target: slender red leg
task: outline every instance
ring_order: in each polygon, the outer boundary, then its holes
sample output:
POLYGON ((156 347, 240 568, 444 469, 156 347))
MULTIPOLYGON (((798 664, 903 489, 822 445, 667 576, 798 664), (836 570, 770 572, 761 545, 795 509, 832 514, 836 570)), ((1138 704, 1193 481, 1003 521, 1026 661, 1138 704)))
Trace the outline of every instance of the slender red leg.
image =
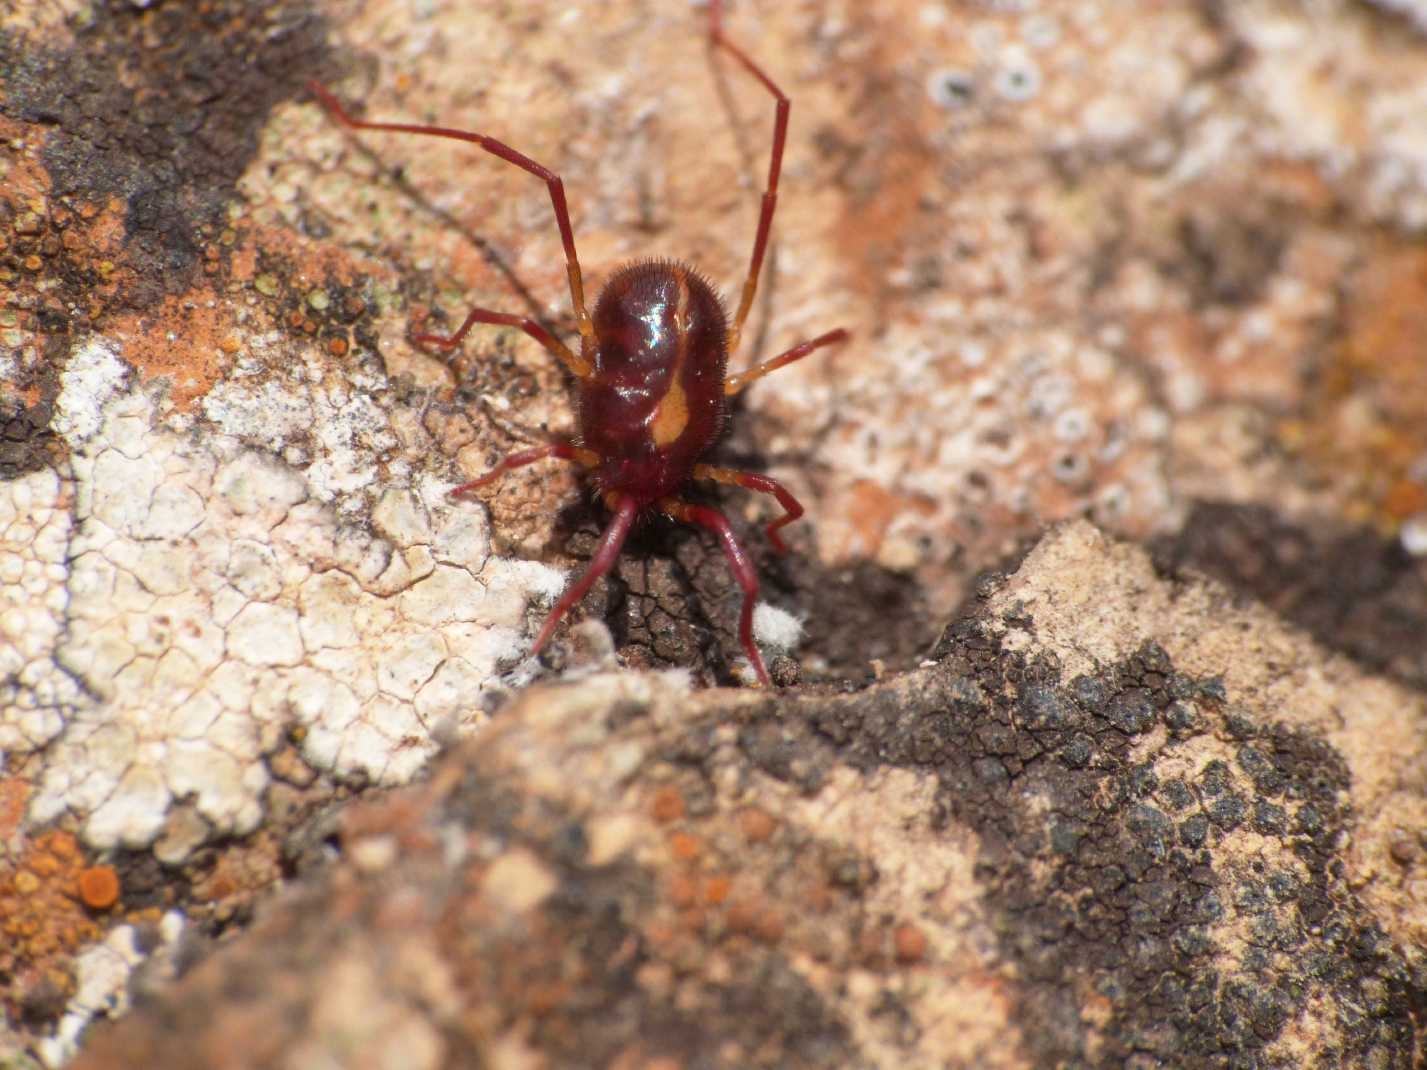
POLYGON ((768 76, 739 48, 728 39, 722 28, 722 0, 709 0, 709 34, 711 46, 721 46, 772 93, 776 102, 775 124, 767 185, 763 194, 761 212, 747 278, 745 282, 729 339, 729 353, 737 351, 742 329, 753 302, 768 242, 771 225, 777 202, 777 192, 790 112, 790 100, 768 76))
POLYGON ((478 479, 461 485, 449 491, 447 496, 458 497, 474 489, 488 484, 507 471, 528 465, 550 457, 577 462, 586 467, 592 467, 600 462, 598 455, 590 451, 564 443, 553 443, 510 454, 486 474, 478 479))
POLYGON ((412 339, 418 344, 431 344, 447 349, 452 349, 459 345, 472 326, 478 323, 518 327, 537 341, 579 378, 588 378, 593 372, 593 366, 581 355, 577 355, 535 321, 523 317, 477 308, 471 310, 458 330, 453 335, 417 334, 412 339))
POLYGON ((775 496, 785 512, 766 527, 765 532, 777 552, 787 553, 787 547, 777 530, 798 519, 806 512, 800 502, 780 483, 764 475, 700 464, 695 466, 692 478, 712 480, 775 496))
POLYGON ((617 500, 614 517, 604 533, 586 572, 563 594, 544 624, 531 650, 532 655, 538 654, 553 633, 560 620, 571 607, 580 601, 598 579, 610 570, 615 562, 638 513, 638 504, 632 497, 622 496, 617 500))
POLYGON ((839 328, 811 340, 802 343, 774 358, 744 372, 728 377, 725 382, 724 392, 727 397, 738 393, 750 383, 782 367, 802 359, 817 349, 846 340, 850 333, 845 329, 839 328))
POLYGON ((716 533, 721 541, 733 575, 744 593, 739 626, 740 642, 756 673, 761 686, 772 688, 772 683, 752 634, 753 616, 759 585, 756 571, 736 538, 726 517, 716 509, 692 504, 673 498, 660 500, 659 508, 673 519, 698 525, 716 533))
POLYGON ((309 80, 308 86, 337 121, 351 129, 405 133, 451 139, 475 144, 490 153, 544 180, 549 190, 567 261, 567 272, 574 309, 581 334, 585 339, 593 339, 593 329, 585 306, 582 277, 577 257, 562 181, 558 175, 504 143, 486 135, 436 126, 367 121, 354 118, 329 91, 315 80, 309 80))

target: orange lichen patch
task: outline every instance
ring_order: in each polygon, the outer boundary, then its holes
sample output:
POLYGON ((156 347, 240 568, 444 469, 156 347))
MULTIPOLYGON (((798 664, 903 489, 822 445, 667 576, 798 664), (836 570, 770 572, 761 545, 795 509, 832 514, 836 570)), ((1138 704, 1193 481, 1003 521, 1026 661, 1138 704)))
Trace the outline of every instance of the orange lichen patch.
POLYGON ((678 789, 672 786, 664 786, 655 792, 651 805, 651 813, 656 821, 666 824, 684 817, 686 809, 685 801, 678 789))
POLYGON ((703 890, 703 898, 707 904, 716 906, 720 905, 726 901, 730 893, 732 885, 730 878, 721 875, 707 878, 704 883, 703 890))
POLYGON ((56 831, 38 841, 44 849, 56 857, 66 862, 77 862, 81 857, 81 850, 75 837, 68 833, 60 831, 56 831))
POLYGON ((914 964, 922 961, 926 954, 928 943, 926 936, 917 926, 904 922, 895 927, 892 936, 894 953, 897 961, 903 964, 914 964))
POLYGON ((54 830, 27 843, 13 865, 0 866, 0 1003, 13 1012, 25 999, 35 977, 69 977, 72 954, 99 938, 101 931, 74 893, 84 868, 82 853, 72 834, 54 830))
POLYGON ((0 845, 8 840, 19 828, 24 816, 31 789, 29 782, 15 777, 0 779, 0 845))
POLYGON ((726 912, 725 919, 730 931, 770 944, 775 943, 782 939, 786 928, 785 920, 780 912, 770 904, 761 900, 739 900, 730 904, 726 912))
POLYGON ((20 238, 42 238, 49 234, 53 240, 38 249, 50 256, 63 250, 74 252, 85 243, 79 235, 87 236, 90 249, 116 255, 122 250, 123 201, 112 199, 104 206, 90 202, 70 203, 68 199, 52 200, 50 179, 39 156, 48 136, 46 128, 0 119, 0 140, 12 148, 3 196, 15 208, 7 234, 20 238), (69 231, 71 223, 80 223, 80 230, 69 231))
POLYGON ((936 512, 935 504, 924 499, 891 493, 879 484, 869 481, 859 481, 853 488, 851 498, 852 504, 847 515, 853 520, 849 540, 853 545, 835 548, 833 556, 836 560, 875 557, 892 522, 911 511, 924 516, 933 516, 936 512))
POLYGON ((29 863, 27 872, 41 879, 47 879, 54 876, 64 868, 64 861, 52 854, 41 854, 32 858, 29 863))
POLYGON ((158 308, 141 313, 122 316, 115 322, 114 331, 126 339, 125 358, 138 368, 145 380, 165 375, 172 381, 171 398, 178 411, 186 411, 195 399, 203 397, 218 381, 228 352, 225 343, 234 337, 233 305, 214 291, 201 289, 166 298, 158 308))
POLYGON ((11 291, 6 302, 10 310, 3 325, 3 346, 20 356, 10 387, 28 396, 32 391, 29 374, 41 372, 50 356, 56 336, 63 338, 91 327, 103 316, 131 275, 115 265, 122 260, 123 204, 114 200, 103 206, 67 196, 54 197, 41 154, 49 134, 44 128, 0 120, 0 167, 6 178, 0 189, 0 287, 11 291))
POLYGON ((331 280, 344 287, 360 286, 370 278, 376 278, 384 285, 395 286, 402 280, 390 265, 380 261, 355 256, 342 247, 330 244, 316 244, 290 229, 247 222, 235 229, 232 245, 230 276, 234 282, 249 283, 268 271, 265 263, 284 262, 291 267, 278 280, 298 292, 305 292, 316 284, 331 280))
POLYGON ((106 910, 113 906, 119 899, 121 887, 118 875, 112 867, 107 865, 88 867, 79 874, 77 885, 80 898, 87 907, 96 910, 106 910))
POLYGON ((253 279, 257 273, 258 251, 258 246, 256 242, 249 240, 240 244, 233 250, 230 263, 230 276, 235 282, 245 283, 253 279))
POLYGON ((679 832, 670 837, 670 849, 675 858, 685 862, 694 861, 702 852, 702 842, 696 837, 687 833, 679 832))
POLYGON ((751 843, 764 842, 771 837, 776 828, 776 821, 766 811, 756 807, 750 807, 740 811, 738 818, 739 827, 745 839, 751 843))
POLYGON ((1342 344, 1325 371, 1305 419, 1293 428, 1295 444, 1309 461, 1341 483, 1358 511, 1390 530, 1427 506, 1427 492, 1416 469, 1427 454, 1427 363, 1422 356, 1422 340, 1427 337, 1427 249, 1385 240, 1367 254, 1362 268, 1349 283, 1342 344))
MULTIPOLYGON (((217 287, 226 287, 228 304, 233 306, 233 294, 243 294, 250 318, 246 322, 250 331, 276 325, 292 336, 318 338, 330 357, 346 357, 353 347, 352 328, 372 307, 359 292, 375 276, 383 285, 394 285, 399 281, 384 267, 340 248, 315 245, 289 231, 246 222, 223 231, 205 251, 217 287)), ((241 348, 241 340, 230 335, 216 339, 220 350, 231 355, 241 348)))

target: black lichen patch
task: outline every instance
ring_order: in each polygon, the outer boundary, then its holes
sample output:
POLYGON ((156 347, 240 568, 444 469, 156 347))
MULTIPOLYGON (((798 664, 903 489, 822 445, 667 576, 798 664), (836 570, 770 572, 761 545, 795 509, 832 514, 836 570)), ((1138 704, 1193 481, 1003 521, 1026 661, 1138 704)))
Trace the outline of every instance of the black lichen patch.
POLYGON ((126 4, 94 5, 92 21, 75 29, 73 48, 41 50, 0 35, 0 67, 8 71, 0 113, 18 121, 50 127, 43 155, 55 199, 77 197, 91 203, 117 198, 125 205, 126 250, 138 280, 126 299, 138 308, 190 287, 202 272, 199 225, 218 225, 239 177, 257 150, 259 133, 273 107, 300 92, 304 77, 322 73, 325 66, 325 24, 304 1, 256 5, 238 0, 207 0, 201 3, 167 3, 144 8, 126 4))
POLYGON ((1231 706, 1219 680, 1187 679, 1153 643, 1125 662, 1067 681, 1055 661, 1005 652, 983 619, 967 618, 949 630, 937 647, 942 663, 914 693, 899 685, 841 697, 803 695, 794 701, 801 715, 745 725, 739 739, 748 760, 771 775, 815 793, 834 762, 869 770, 889 765, 932 772, 941 784, 932 823, 969 825, 983 844, 976 872, 1002 949, 1020 977, 1025 1053, 1033 1065, 1224 1067, 1409 1067, 1427 1008, 1427 991, 1346 882, 1339 847, 1353 822, 1345 801, 1350 778, 1340 756, 1321 741, 1231 706), (1301 1018, 1294 1031, 1315 1047, 1307 1063, 1273 1054, 1287 1024, 1301 1018))
POLYGON ((53 468, 62 460, 64 453, 63 444, 49 427, 52 416, 52 402, 46 400, 28 407, 0 397, 0 481, 8 481, 41 469, 53 468))
MULTIPOLYGON (((696 685, 708 687, 733 681, 732 668, 741 651, 737 642, 738 588, 717 573, 723 558, 716 546, 703 546, 697 535, 656 514, 632 532, 616 564, 569 613, 569 623, 585 618, 604 621, 623 665, 637 669, 678 667, 690 672, 696 685)), ((581 498, 562 510, 554 537, 560 551, 575 559, 575 575, 587 567, 610 516, 597 503, 581 498)), ((541 654, 546 664, 558 669, 564 667, 563 625, 556 641, 541 654)), ((543 618, 532 622, 538 630, 543 618)))
POLYGON ((1293 220, 1271 203, 1245 203, 1240 205, 1238 217, 1220 209, 1190 214, 1181 220, 1179 229, 1180 255, 1165 268, 1168 273, 1184 275, 1198 304, 1247 305, 1258 299, 1268 281, 1277 271, 1293 220))
POLYGON ((1263 603, 1288 620, 1308 630, 1321 644, 1350 656, 1374 672, 1386 673, 1419 690, 1427 690, 1427 646, 1421 639, 1427 628, 1427 568, 1410 557, 1398 541, 1388 540, 1367 529, 1347 530, 1312 529, 1289 523, 1267 508, 1226 503, 1198 502, 1182 530, 1155 546, 1155 563, 1162 573, 1174 578, 1188 569, 1201 571, 1263 603))

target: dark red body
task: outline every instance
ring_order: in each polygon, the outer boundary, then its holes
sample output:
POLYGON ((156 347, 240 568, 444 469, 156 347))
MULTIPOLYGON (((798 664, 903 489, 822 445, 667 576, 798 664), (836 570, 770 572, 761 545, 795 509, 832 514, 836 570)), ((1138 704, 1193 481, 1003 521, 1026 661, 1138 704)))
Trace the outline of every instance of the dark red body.
POLYGON ((592 316, 595 335, 594 374, 580 383, 580 444, 601 456, 593 475, 601 491, 616 491, 648 504, 676 493, 690 478, 697 461, 719 437, 724 423, 728 332, 727 317, 716 293, 691 267, 674 261, 641 261, 623 267, 603 288, 592 316))

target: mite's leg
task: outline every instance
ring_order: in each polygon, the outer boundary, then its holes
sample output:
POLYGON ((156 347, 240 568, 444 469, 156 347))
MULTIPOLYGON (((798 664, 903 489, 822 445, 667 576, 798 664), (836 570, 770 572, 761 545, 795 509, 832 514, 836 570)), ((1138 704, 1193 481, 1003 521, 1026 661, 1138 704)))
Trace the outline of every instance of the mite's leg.
MULTIPOLYGON (((551 198, 567 261, 567 272, 574 310, 581 335, 587 339, 593 339, 593 330, 585 305, 581 271, 577 257, 562 181, 558 175, 504 143, 486 135, 436 126, 367 121, 358 119, 349 114, 337 98, 318 82, 310 80, 308 86, 337 121, 351 129, 406 133, 457 140, 471 143, 545 181, 551 198)), ((584 377, 592 372, 587 362, 579 361, 585 368, 575 373, 584 377)))
POLYGON ((727 397, 738 393, 750 383, 782 367, 802 359, 817 349, 840 342, 849 337, 849 332, 845 329, 839 328, 806 342, 800 344, 754 368, 726 378, 724 390, 727 397))
POLYGON ((586 572, 563 594, 544 624, 531 650, 532 655, 538 654, 553 633, 560 620, 571 607, 580 601, 598 579, 610 570, 615 562, 638 513, 638 506, 632 498, 625 496, 616 500, 614 517, 604 533, 586 572))
POLYGON ((693 478, 711 480, 775 496, 785 512, 766 527, 765 532, 777 552, 785 553, 787 548, 778 532, 780 528, 797 520, 804 514, 804 507, 785 487, 771 478, 758 474, 700 464, 694 467, 693 478))
POLYGON ((756 571, 736 538, 726 517, 716 509, 692 504, 671 498, 661 500, 659 504, 661 511, 673 518, 709 529, 718 535, 728 560, 732 574, 744 593, 739 625, 740 642, 762 686, 771 688, 772 683, 760 653, 753 639, 753 613, 759 588, 756 571))
POLYGON ((777 202, 777 193, 790 111, 790 100, 770 78, 739 48, 725 36, 722 26, 722 0, 711 0, 709 8, 709 37, 711 45, 723 48, 771 92, 776 102, 775 124, 767 185, 762 200, 761 211, 748 273, 729 337, 729 353, 736 352, 744 324, 752 305, 767 247, 771 225, 777 202))
POLYGON ((525 466, 550 457, 577 462, 587 468, 593 467, 599 463, 599 456, 592 451, 564 443, 554 443, 517 452, 507 456, 485 475, 473 481, 461 485, 447 492, 450 497, 458 497, 476 488, 489 484, 506 471, 525 466))
POLYGON ((515 315, 499 313, 479 308, 470 311, 458 330, 453 335, 417 334, 412 339, 418 344, 430 344, 449 349, 457 347, 474 324, 478 323, 518 327, 532 337, 564 364, 572 373, 581 378, 587 377, 592 371, 590 364, 582 356, 575 353, 533 320, 515 315))

